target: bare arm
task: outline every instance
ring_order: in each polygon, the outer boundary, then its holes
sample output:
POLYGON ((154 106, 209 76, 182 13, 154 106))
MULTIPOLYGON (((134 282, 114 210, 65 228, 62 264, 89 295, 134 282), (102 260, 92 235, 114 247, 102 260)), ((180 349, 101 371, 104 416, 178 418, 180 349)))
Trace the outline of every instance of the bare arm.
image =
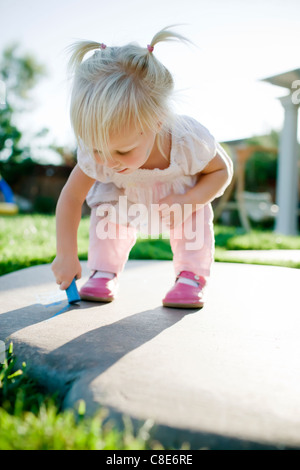
POLYGON ((198 181, 195 186, 188 191, 184 196, 184 203, 188 203, 194 206, 193 210, 196 210, 196 204, 206 204, 214 199, 214 198, 225 184, 230 175, 230 168, 222 156, 217 153, 216 155, 199 174, 198 181))
POLYGON ((170 228, 174 228, 176 223, 174 213, 169 211, 174 204, 179 212, 178 216, 178 220, 182 220, 183 209, 186 215, 199 209, 199 205, 204 205, 213 200, 231 176, 232 172, 232 163, 228 156, 224 156, 217 154, 204 169, 198 175, 198 180, 195 186, 193 187, 184 194, 172 194, 160 200, 160 211, 163 219, 170 220, 170 228), (186 211, 187 205, 190 208, 186 211))
POLYGON ((81 278, 81 269, 77 254, 77 233, 81 217, 82 206, 88 192, 95 180, 84 174, 77 164, 76 165, 62 191, 57 204, 56 213, 56 228, 57 254, 55 259, 52 264, 52 270, 61 289, 66 289, 70 284, 74 277, 81 278))

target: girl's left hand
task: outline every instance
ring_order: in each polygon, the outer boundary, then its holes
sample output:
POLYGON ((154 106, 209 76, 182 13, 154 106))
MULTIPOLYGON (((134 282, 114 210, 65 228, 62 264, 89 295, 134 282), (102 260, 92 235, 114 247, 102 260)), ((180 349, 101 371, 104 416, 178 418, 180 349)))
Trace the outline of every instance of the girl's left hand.
POLYGON ((192 209, 191 205, 185 203, 186 201, 184 195, 180 194, 171 194, 164 198, 159 201, 159 212, 161 216, 163 223, 171 229, 173 229, 177 226, 182 224, 187 217, 192 213, 192 209))

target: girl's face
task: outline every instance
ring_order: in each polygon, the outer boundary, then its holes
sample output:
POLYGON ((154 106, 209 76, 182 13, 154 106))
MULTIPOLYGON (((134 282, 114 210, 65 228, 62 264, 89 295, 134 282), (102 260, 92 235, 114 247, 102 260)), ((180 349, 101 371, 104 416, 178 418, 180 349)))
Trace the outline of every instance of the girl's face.
MULTIPOLYGON (((98 163, 102 164, 113 169, 116 173, 125 174, 129 174, 139 168, 142 168, 149 158, 154 147, 157 133, 151 130, 139 131, 134 127, 116 135, 111 135, 108 146, 111 157, 105 155, 106 159, 105 161, 102 157, 102 153, 96 149, 94 149, 94 155, 98 163)), ((159 132, 159 124, 157 130, 159 132)))

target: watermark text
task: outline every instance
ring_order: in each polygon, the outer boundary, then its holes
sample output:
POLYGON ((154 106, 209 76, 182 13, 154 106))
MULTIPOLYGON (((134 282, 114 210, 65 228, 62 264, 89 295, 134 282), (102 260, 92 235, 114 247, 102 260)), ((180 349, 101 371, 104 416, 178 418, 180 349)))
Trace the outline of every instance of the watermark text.
POLYGON ((300 80, 294 80, 292 84, 292 88, 297 90, 293 92, 291 96, 292 102, 292 103, 296 105, 300 104, 300 80))
POLYGON ((163 238, 168 238, 171 229, 174 240, 184 240, 186 244, 185 248, 188 250, 197 250, 202 248, 204 243, 204 206, 200 204, 196 204, 196 209, 194 212, 192 204, 182 204, 175 203, 170 206, 166 204, 150 204, 150 206, 140 203, 128 203, 127 196, 120 196, 118 201, 114 204, 102 204, 97 207, 96 214, 99 219, 96 226, 96 231, 98 239, 125 239, 129 236, 126 228, 129 230, 133 228, 139 232, 141 238, 159 238, 160 233, 163 238), (122 226, 122 230, 119 230, 119 226, 122 226))

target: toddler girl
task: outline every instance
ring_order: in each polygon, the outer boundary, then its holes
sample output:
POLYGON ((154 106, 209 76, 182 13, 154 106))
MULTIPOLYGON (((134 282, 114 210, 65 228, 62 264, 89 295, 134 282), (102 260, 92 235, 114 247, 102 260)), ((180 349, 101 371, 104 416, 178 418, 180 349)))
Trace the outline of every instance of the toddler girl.
POLYGON ((232 164, 229 157, 204 126, 191 117, 176 115, 172 110, 171 101, 174 84, 171 74, 155 56, 154 48, 162 41, 179 40, 187 41, 184 37, 168 29, 163 29, 155 35, 147 48, 132 44, 121 47, 111 47, 95 42, 80 42, 73 45, 70 64, 75 73, 71 101, 71 121, 78 143, 78 160, 58 200, 56 215, 57 223, 57 255, 52 264, 52 270, 61 289, 66 289, 74 277, 81 278, 81 268, 77 255, 77 231, 81 217, 82 205, 86 198, 91 210, 90 237, 88 265, 93 274, 79 292, 82 299, 105 302, 113 300, 117 291, 120 274, 123 270, 131 249, 135 242, 137 230, 152 234, 169 229, 176 281, 163 300, 163 306, 185 308, 199 308, 203 306, 203 290, 209 277, 214 255, 213 217, 211 201, 222 194, 230 182, 232 175, 232 164), (84 59, 85 55, 93 51, 92 55, 84 59))

